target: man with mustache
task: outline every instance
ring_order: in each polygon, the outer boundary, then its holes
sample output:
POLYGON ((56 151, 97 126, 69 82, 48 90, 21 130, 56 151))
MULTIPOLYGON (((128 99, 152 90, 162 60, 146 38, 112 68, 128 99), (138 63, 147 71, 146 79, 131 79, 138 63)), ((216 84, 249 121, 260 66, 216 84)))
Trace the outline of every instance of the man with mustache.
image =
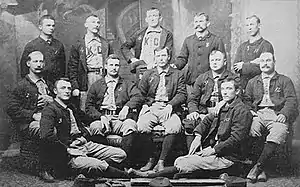
POLYGON ((43 73, 44 78, 49 81, 53 84, 57 78, 65 76, 66 70, 66 60, 64 48, 63 44, 52 36, 55 30, 55 20, 53 16, 49 15, 45 15, 40 18, 39 23, 40 34, 39 37, 27 43, 25 47, 20 61, 20 65, 21 77, 23 78, 27 75, 29 71, 26 63, 27 63, 28 54, 34 51, 39 51, 43 53, 44 57, 45 67, 43 73))
POLYGON ((84 37, 80 38, 71 48, 70 53, 70 57, 68 65, 68 69, 69 77, 71 81, 73 90, 71 95, 75 97, 80 97, 80 108, 85 111, 85 105, 87 94, 87 92, 91 85, 102 77, 104 70, 104 63, 106 58, 112 53, 112 49, 110 45, 107 40, 100 36, 98 33, 101 25, 100 20, 96 15, 89 15, 86 20, 84 25, 86 29, 86 33, 84 37))
POLYGON ((254 166, 249 173, 247 177, 251 182, 262 181, 267 181, 266 174, 264 170, 266 166, 265 163, 271 157, 278 146, 284 143, 288 134, 289 127, 295 120, 298 115, 298 103, 293 83, 290 78, 275 71, 275 56, 270 52, 262 52, 259 58, 261 74, 256 76, 248 82, 245 93, 247 104, 251 107, 251 111, 253 114, 253 122, 251 127, 250 134, 253 137, 262 137, 262 131, 265 130, 268 132, 262 153, 254 166))
POLYGON ((198 120, 203 120, 205 116, 211 114, 218 115, 219 110, 225 103, 220 100, 222 100, 221 91, 221 87, 220 89, 221 84, 226 78, 230 77, 238 80, 240 79, 231 72, 226 69, 226 62, 225 55, 222 51, 214 50, 210 53, 209 58, 210 70, 201 75, 197 78, 192 91, 191 96, 188 101, 188 105, 189 113, 183 123, 186 131, 186 137, 188 149, 190 148, 190 145, 194 138, 193 131, 197 124, 198 120))
MULTIPOLYGON (((43 78, 42 73, 45 67, 44 56, 40 51, 34 51, 29 53, 26 60, 26 63, 29 69, 29 73, 20 81, 14 90, 13 90, 8 102, 7 111, 13 122, 17 126, 17 130, 22 136, 26 136, 37 141, 41 140, 40 139, 40 128, 41 110, 48 104, 53 101, 51 90, 51 84, 43 78)), ((41 158, 41 168, 44 170, 39 174, 42 179, 48 182, 52 182, 53 178, 49 172, 47 171, 46 166, 41 158)))
POLYGON ((131 67, 131 71, 135 73, 135 67, 141 65, 146 64, 148 70, 156 66, 154 58, 154 49, 158 47, 168 47, 171 51, 173 47, 173 37, 172 33, 161 26, 162 17, 159 8, 151 8, 146 12, 146 16, 145 20, 148 25, 147 27, 140 30, 135 33, 121 46, 121 50, 126 60, 130 63, 132 63, 131 67), (134 54, 129 50, 134 49, 134 54))
POLYGON ((54 88, 55 98, 53 102, 44 108, 41 119, 41 138, 44 144, 41 151, 42 155, 46 158, 49 164, 60 167, 69 166, 77 172, 83 173, 91 177, 125 178, 129 178, 127 173, 116 168, 112 165, 118 166, 126 157, 126 153, 122 149, 114 147, 96 143, 90 140, 90 135, 87 129, 86 125, 90 123, 90 119, 79 109, 70 103, 71 92, 72 90, 70 81, 66 78, 61 78, 55 82, 54 88))
POLYGON ((255 15, 253 15, 247 18, 246 19, 246 27, 248 36, 248 40, 243 43, 238 47, 234 61, 234 63, 233 67, 236 72, 240 74, 241 82, 242 89, 245 89, 247 84, 250 79, 261 73, 259 66, 259 57, 261 53, 265 52, 269 52, 273 54, 274 54, 274 50, 272 44, 261 36, 260 31, 261 23, 260 18, 255 15))
POLYGON ((117 134, 122 136, 121 148, 128 154, 127 164, 127 168, 131 163, 134 140, 137 129, 136 120, 137 115, 134 115, 134 111, 141 107, 143 102, 143 98, 139 90, 135 85, 136 82, 125 80, 119 76, 120 64, 120 60, 118 56, 112 53, 106 60, 105 63, 106 75, 94 83, 90 88, 87 95, 86 110, 87 115, 94 121, 90 124, 90 130, 92 135, 95 136, 105 137, 110 134, 117 134))
POLYGON ((185 76, 185 81, 187 85, 188 99, 191 93, 192 87, 196 79, 199 75, 204 73, 209 70, 209 54, 214 50, 218 50, 225 54, 226 54, 224 45, 220 37, 215 35, 208 30, 210 23, 208 14, 203 13, 197 13, 194 17, 194 24, 195 34, 188 36, 184 41, 180 53, 177 58, 175 62, 172 66, 180 70, 184 68, 185 76))

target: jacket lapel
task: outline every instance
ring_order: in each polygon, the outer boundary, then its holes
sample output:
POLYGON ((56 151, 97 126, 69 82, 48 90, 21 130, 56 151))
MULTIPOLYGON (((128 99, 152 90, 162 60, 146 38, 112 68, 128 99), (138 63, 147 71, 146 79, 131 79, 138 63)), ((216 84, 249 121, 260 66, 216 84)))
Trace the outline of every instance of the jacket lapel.
POLYGON ((87 72, 87 68, 86 57, 86 48, 85 41, 84 37, 82 37, 79 44, 79 57, 81 62, 83 66, 85 71, 87 72))
POLYGON ((167 37, 167 31, 166 33, 165 29, 162 28, 162 31, 160 37, 160 46, 162 49, 165 45, 167 37))

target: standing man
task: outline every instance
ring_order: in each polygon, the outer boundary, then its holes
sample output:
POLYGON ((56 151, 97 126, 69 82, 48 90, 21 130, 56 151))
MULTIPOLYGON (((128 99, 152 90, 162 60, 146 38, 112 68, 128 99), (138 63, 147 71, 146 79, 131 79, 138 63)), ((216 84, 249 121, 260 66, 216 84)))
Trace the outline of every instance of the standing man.
POLYGON ((125 178, 129 178, 127 173, 111 166, 114 165, 119 164, 126 158, 126 154, 122 149, 110 146, 95 143, 89 140, 89 134, 84 126, 89 123, 89 120, 82 111, 70 104, 69 100, 71 96, 71 84, 69 80, 65 78, 63 78, 56 81, 54 89, 54 92, 56 96, 53 102, 46 106, 42 112, 41 123, 41 137, 44 144, 41 151, 45 160, 53 165, 59 166, 68 165, 73 169, 75 169, 81 173, 84 173, 92 177, 125 178))
POLYGON ((121 50, 125 58, 129 63, 134 63, 131 65, 132 69, 131 70, 133 73, 138 65, 142 65, 146 63, 148 70, 156 66, 154 58, 154 50, 158 47, 162 48, 167 47, 172 51, 173 43, 173 37, 172 33, 161 26, 160 24, 162 20, 161 14, 159 9, 155 8, 152 8, 147 11, 145 20, 149 26, 140 30, 135 33, 121 46, 121 50), (134 54, 129 50, 133 48, 134 50, 134 54))
POLYGON ((155 60, 157 64, 157 67, 145 72, 139 84, 139 87, 147 102, 143 106, 137 123, 139 132, 143 133, 148 142, 149 158, 148 162, 145 166, 141 168, 141 171, 146 171, 154 168, 154 170, 159 171, 164 169, 164 161, 172 147, 176 136, 176 135, 182 131, 181 120, 178 115, 178 112, 182 111, 181 105, 186 102, 186 88, 184 82, 184 77, 180 71, 170 67, 170 61, 171 57, 170 50, 166 47, 164 48, 158 48, 154 50, 155 60), (151 137, 151 130, 157 125, 161 125, 165 130, 165 137, 162 146, 160 157, 155 167, 153 166, 155 165, 153 154, 153 143, 151 137))
POLYGON ((176 60, 174 64, 179 70, 185 68, 185 79, 186 79, 188 98, 191 93, 192 87, 196 79, 199 75, 208 71, 209 69, 209 55, 211 51, 216 50, 220 51, 225 54, 226 54, 224 45, 221 39, 217 36, 209 32, 208 28, 210 24, 208 15, 204 13, 197 13, 194 17, 194 24, 195 34, 187 37, 184 41, 179 55, 176 60))
POLYGON ((133 112, 142 106, 143 97, 133 81, 127 81, 120 77, 119 78, 120 60, 117 55, 112 54, 106 59, 105 63, 106 75, 92 85, 87 94, 86 111, 87 115, 93 120, 96 120, 90 124, 90 130, 92 135, 96 135, 105 136, 111 133, 121 135, 122 139, 121 147, 127 154, 129 158, 127 164, 130 164, 132 148, 134 141, 135 133, 137 130, 136 120, 137 116, 133 112))
POLYGON ((71 81, 73 90, 72 95, 76 97, 80 96, 80 107, 83 111, 85 109, 85 105, 87 94, 87 92, 91 85, 102 77, 104 70, 104 64, 105 60, 112 51, 111 47, 107 40, 102 37, 98 34, 100 27, 100 19, 95 15, 91 15, 86 18, 85 24, 86 32, 84 37, 79 39, 76 44, 72 45, 70 53, 70 58, 68 68, 69 77, 71 81))
POLYGON ((225 103, 223 108, 219 111, 217 115, 210 114, 201 121, 195 129, 194 132, 195 138, 190 147, 188 155, 178 157, 175 161, 174 166, 168 167, 161 171, 156 173, 144 172, 140 172, 133 169, 129 169, 129 173, 133 173, 142 177, 147 177, 170 176, 170 174, 185 173, 202 170, 218 170, 228 168, 236 162, 244 160, 243 154, 244 146, 248 137, 252 119, 251 113, 247 107, 238 96, 240 91, 239 84, 235 79, 228 77, 221 84, 221 91, 222 97, 225 103))
MULTIPOLYGON (((7 110, 8 115, 10 116, 15 126, 17 126, 17 131, 22 135, 38 141, 40 140, 40 128, 41 110, 49 103, 53 101, 50 91, 50 84, 43 78, 42 73, 45 66, 44 58, 43 54, 39 51, 34 51, 29 53, 26 59, 26 63, 29 69, 29 73, 21 80, 13 91, 9 100, 7 110)), ((53 177, 46 170, 46 166, 41 163, 44 170, 40 173, 40 177, 44 180, 49 182, 53 182, 53 177)))
POLYGON ((251 137, 258 137, 262 136, 262 131, 266 129, 268 133, 263 150, 257 162, 250 171, 247 177, 249 179, 253 182, 256 182, 256 180, 263 181, 267 180, 264 170, 266 161, 270 158, 278 146, 284 143, 288 135, 289 125, 292 125, 298 115, 298 103, 294 86, 290 78, 276 72, 275 69, 275 56, 270 52, 263 52, 260 56, 260 69, 262 73, 249 81, 246 88, 245 93, 249 106, 252 108, 252 112, 254 116, 250 132, 251 137))
POLYGON ((250 79, 261 73, 259 66, 259 57, 261 53, 265 52, 269 52, 273 54, 274 54, 274 50, 272 44, 268 41, 263 38, 260 34, 260 26, 261 28, 260 18, 255 15, 253 15, 245 19, 247 23, 246 26, 248 37, 248 41, 245 42, 240 45, 237 50, 235 60, 234 58, 234 63, 233 67, 236 72, 240 74, 241 82, 242 89, 245 89, 247 84, 250 79))
POLYGON ((221 93, 221 83, 227 78, 233 78, 237 80, 239 78, 226 69, 226 63, 225 54, 222 52, 217 50, 213 50, 209 56, 210 70, 201 75, 197 78, 192 91, 190 99, 188 101, 188 105, 189 113, 186 118, 191 123, 184 123, 186 131, 187 145, 189 149, 191 143, 194 138, 193 131, 198 119, 202 119, 208 114, 214 114, 218 113, 219 108, 223 106, 226 103, 221 102, 222 98, 221 93))
POLYGON ((63 44, 59 41, 53 37, 53 35, 55 28, 55 20, 53 16, 49 15, 45 15, 40 18, 39 23, 40 34, 39 37, 27 43, 25 47, 21 58, 20 65, 21 77, 23 78, 27 75, 29 71, 26 63, 27 63, 28 54, 34 51, 40 51, 44 56, 45 67, 43 71, 44 78, 49 81, 53 84, 57 78, 65 76, 66 70, 66 60, 64 48, 63 44))

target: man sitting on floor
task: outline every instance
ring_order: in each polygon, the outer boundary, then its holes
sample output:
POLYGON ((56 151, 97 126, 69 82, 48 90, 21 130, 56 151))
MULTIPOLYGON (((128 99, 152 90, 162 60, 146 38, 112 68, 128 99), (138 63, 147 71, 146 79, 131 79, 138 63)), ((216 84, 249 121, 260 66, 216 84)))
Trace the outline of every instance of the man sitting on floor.
POLYGON ((95 143, 89 140, 89 133, 84 126, 83 122, 87 123, 90 121, 83 112, 72 105, 69 102, 71 95, 71 84, 69 80, 63 78, 56 81, 54 89, 56 96, 53 102, 43 109, 40 123, 41 137, 44 144, 42 151, 42 155, 44 155, 48 162, 54 165, 62 166, 67 165, 76 170, 87 174, 93 177, 103 177, 101 176, 112 178, 116 177, 119 178, 128 178, 128 174, 112 166, 120 164, 126 157, 126 153, 122 149, 110 146, 95 143))
POLYGON ((154 53, 157 67, 146 71, 139 83, 139 87, 147 102, 143 106, 137 123, 139 132, 141 132, 146 139, 147 143, 149 159, 147 164, 141 168, 142 171, 146 171, 153 168, 157 171, 163 170, 165 158, 166 158, 174 143, 176 135, 182 131, 181 120, 176 113, 182 111, 181 105, 186 101, 186 87, 185 87, 183 74, 178 70, 170 67, 170 59, 171 51, 167 48, 155 48, 154 53), (154 168, 154 159, 153 152, 154 154, 151 130, 157 125, 161 125, 165 130, 165 137, 163 141, 162 148, 159 159, 156 166, 154 168))
POLYGON ((254 117, 250 132, 251 137, 261 137, 263 129, 267 129, 268 133, 263 150, 257 162, 250 171, 247 177, 252 182, 256 182, 256 180, 263 181, 268 180, 264 171, 266 161, 270 158, 278 146, 284 143, 288 134, 289 127, 295 120, 298 115, 298 104, 295 89, 291 79, 275 71, 275 56, 270 52, 263 52, 260 56, 260 69, 262 73, 249 81, 245 91, 246 100, 251 108, 254 117))
POLYGON ((95 82, 88 91, 86 105, 86 114, 95 121, 90 124, 91 135, 104 137, 109 134, 117 134, 122 136, 121 148, 126 152, 129 157, 127 164, 131 164, 132 155, 131 154, 134 141, 135 133, 137 130, 136 120, 137 116, 133 111, 142 106, 143 98, 139 90, 135 85, 135 82, 125 80, 119 76, 120 60, 117 55, 112 54, 107 58, 105 62, 106 76, 95 82))
MULTIPOLYGON (((49 103, 53 101, 50 91, 50 83, 43 79, 42 74, 45 66, 43 54, 39 51, 34 51, 28 54, 26 63, 29 69, 29 73, 20 81, 14 90, 13 90, 8 102, 7 112, 19 132, 21 136, 26 136, 32 139, 39 141, 40 137, 40 129, 41 109, 49 103)), ((46 181, 52 181, 53 177, 46 171, 46 167, 41 158, 41 168, 45 170, 40 173, 40 177, 46 181)))
POLYGON ((242 148, 248 136, 252 120, 252 116, 251 113, 238 96, 240 91, 239 84, 234 78, 226 78, 221 85, 221 91, 222 97, 226 104, 220 110, 217 116, 210 114, 201 121, 195 129, 194 132, 195 138, 190 147, 188 155, 180 157, 176 159, 173 167, 168 167, 161 171, 156 173, 142 172, 131 169, 128 171, 138 176, 148 177, 167 176, 180 172, 184 173, 202 170, 218 170, 228 168, 233 165, 235 161, 243 160, 242 148))

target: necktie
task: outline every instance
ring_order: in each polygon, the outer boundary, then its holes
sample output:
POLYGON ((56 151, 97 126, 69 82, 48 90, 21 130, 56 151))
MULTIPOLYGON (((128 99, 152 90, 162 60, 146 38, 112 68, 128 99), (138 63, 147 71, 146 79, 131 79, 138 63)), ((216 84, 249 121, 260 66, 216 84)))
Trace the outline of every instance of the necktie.
POLYGON ((78 129, 77 123, 72 110, 69 108, 67 108, 69 112, 70 116, 71 126, 71 135, 79 134, 80 132, 79 127, 78 129))
POLYGON ((217 105, 215 104, 219 102, 219 93, 218 84, 219 76, 216 76, 214 79, 214 86, 213 91, 211 96, 211 100, 210 98, 212 105, 213 106, 217 105))
POLYGON ((52 41, 49 39, 47 39, 46 42, 50 45, 52 41))
POLYGON ((47 88, 46 84, 41 80, 43 79, 39 79, 36 83, 36 84, 38 88, 38 92, 42 95, 47 95, 47 88))

